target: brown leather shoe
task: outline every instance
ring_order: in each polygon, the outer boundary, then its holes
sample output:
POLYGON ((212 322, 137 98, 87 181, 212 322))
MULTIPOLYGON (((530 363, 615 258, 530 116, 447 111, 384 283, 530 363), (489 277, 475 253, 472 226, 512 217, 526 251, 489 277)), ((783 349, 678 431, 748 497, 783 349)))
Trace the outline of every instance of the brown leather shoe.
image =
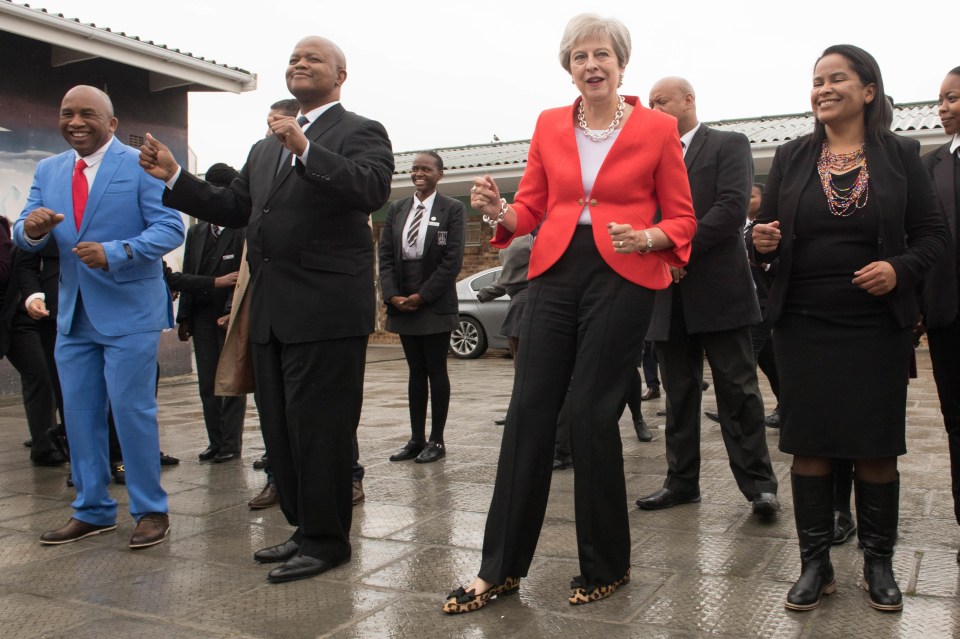
POLYGON ((74 542, 87 537, 110 531, 116 529, 116 524, 100 526, 81 521, 74 518, 71 518, 66 525, 58 529, 43 533, 40 538, 40 543, 46 545, 56 545, 74 542))
POLYGON ((278 494, 277 489, 274 483, 271 482, 266 484, 260 493, 248 502, 248 507, 252 510, 263 509, 275 506, 278 502, 278 494))
POLYGON ((365 495, 362 484, 362 479, 357 481, 353 481, 352 496, 352 503, 354 506, 359 504, 365 500, 365 495))
POLYGON ((142 517, 137 524, 130 539, 129 547, 133 549, 143 548, 155 545, 164 541, 169 534, 170 530, 169 516, 165 513, 150 513, 142 517))

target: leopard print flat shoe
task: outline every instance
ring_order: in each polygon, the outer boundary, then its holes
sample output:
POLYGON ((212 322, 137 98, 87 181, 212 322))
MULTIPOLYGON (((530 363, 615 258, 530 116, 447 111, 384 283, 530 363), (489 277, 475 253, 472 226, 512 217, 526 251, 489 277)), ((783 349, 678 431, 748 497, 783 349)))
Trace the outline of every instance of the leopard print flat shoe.
POLYGON ((474 588, 468 591, 461 587, 447 595, 447 600, 442 609, 446 614, 458 614, 475 611, 487 605, 492 598, 509 595, 519 590, 520 577, 507 577, 504 582, 493 586, 482 593, 477 594, 474 588))
POLYGON ((580 605, 593 602, 610 596, 621 586, 630 583, 630 570, 628 569, 626 574, 620 579, 612 583, 604 585, 600 585, 589 583, 581 576, 577 576, 572 580, 571 585, 573 592, 567 601, 572 605, 580 605))

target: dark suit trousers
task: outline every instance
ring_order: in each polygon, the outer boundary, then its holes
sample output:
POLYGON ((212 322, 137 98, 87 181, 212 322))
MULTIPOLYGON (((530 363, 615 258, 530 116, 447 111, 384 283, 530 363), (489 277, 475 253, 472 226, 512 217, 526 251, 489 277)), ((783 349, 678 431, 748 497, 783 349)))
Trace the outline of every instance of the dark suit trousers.
POLYGON ((656 343, 662 378, 666 393, 666 450, 668 474, 663 487, 685 493, 699 491, 700 455, 700 423, 704 354, 711 367, 721 423, 721 430, 731 469, 742 493, 750 500, 762 492, 777 493, 777 481, 771 465, 763 422, 764 408, 758 385, 749 327, 688 335, 679 298, 675 291, 671 316, 670 339, 656 343))
POLYGON ((37 328, 49 372, 56 400, 57 409, 59 414, 59 423, 63 425, 63 410, 64 412, 62 393, 54 355, 57 335, 56 317, 52 315, 50 317, 37 322, 37 328))
POLYGON ((361 414, 367 337, 363 336, 302 343, 284 344, 273 335, 267 344, 253 344, 255 384, 263 437, 279 496, 280 506, 290 525, 297 527, 292 538, 301 543, 301 554, 336 561, 348 558, 351 552, 349 537, 352 518, 352 476, 354 453, 353 442, 361 414))
POLYGON ((599 256, 589 227, 579 227, 568 250, 550 270, 531 281, 524 314, 513 391, 505 425, 493 497, 486 524, 480 578, 498 584, 509 576, 526 577, 534 554, 545 514, 551 481, 553 452, 559 413, 563 405, 571 427, 572 452, 576 467, 574 490, 577 540, 581 574, 595 583, 608 584, 623 577, 630 564, 630 540, 619 419, 624 407, 628 384, 638 358, 652 308, 653 292, 630 282, 613 272, 599 256))
POLYGON ((754 356, 758 366, 768 379, 773 394, 779 402, 779 380, 772 340, 772 325, 769 321, 765 320, 750 327, 750 331, 754 356))
POLYGON ((14 317, 11 329, 11 342, 7 358, 20 375, 23 403, 30 435, 33 441, 32 457, 47 452, 52 448, 48 430, 56 425, 56 405, 50 370, 47 365, 37 328, 33 321, 23 316, 14 317))
POLYGON ((210 446, 221 452, 239 453, 242 448, 242 435, 246 405, 246 396, 215 396, 215 382, 217 367, 225 338, 225 331, 217 326, 216 321, 223 314, 216 308, 202 307, 190 315, 189 319, 194 346, 200 397, 210 446))
POLYGON ((951 465, 951 476, 955 515, 960 524, 960 316, 952 324, 946 327, 928 329, 928 338, 933 371, 947 433, 951 465))

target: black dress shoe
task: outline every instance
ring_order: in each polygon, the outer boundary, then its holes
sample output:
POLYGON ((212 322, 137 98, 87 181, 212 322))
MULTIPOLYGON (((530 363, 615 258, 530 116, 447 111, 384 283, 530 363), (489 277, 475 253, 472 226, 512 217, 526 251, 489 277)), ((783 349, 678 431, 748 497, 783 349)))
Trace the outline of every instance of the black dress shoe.
POLYGON ((709 419, 717 423, 720 423, 720 418, 719 414, 714 412, 708 411, 704 411, 704 415, 709 419))
POLYGON ((432 441, 427 443, 427 444, 416 458, 414 462, 420 464, 425 463, 429 463, 437 461, 445 456, 445 444, 432 441))
POLYGON ((832 545, 844 544, 856 530, 856 525, 849 513, 842 513, 835 510, 834 517, 834 531, 832 545))
POLYGON ((645 510, 659 510, 686 503, 696 503, 702 501, 699 492, 693 493, 683 493, 665 488, 662 488, 654 493, 635 501, 639 508, 645 510))
POLYGON ((160 454, 160 462, 161 466, 178 465, 180 462, 179 458, 168 455, 161 451, 160 454))
POLYGON ((759 517, 764 518, 774 518, 782 509, 775 493, 762 492, 755 497, 752 502, 752 512, 759 517))
POLYGON ((219 452, 219 449, 215 448, 212 446, 208 446, 205 450, 198 455, 199 461, 209 461, 214 459, 219 452))
POLYGON ((23 446, 29 448, 31 448, 33 444, 33 440, 32 439, 28 439, 23 442, 23 446))
POLYGON ((650 442, 653 438, 652 434, 648 426, 641 415, 634 423, 636 434, 640 442, 650 442))
POLYGON ((254 553, 254 560, 260 563, 271 563, 284 562, 296 556, 299 552, 300 548, 300 544, 292 539, 290 539, 282 543, 259 550, 254 553))
POLYGON ((267 454, 264 454, 257 460, 253 463, 253 468, 259 470, 267 468, 269 464, 269 460, 267 454))
POLYGON ((268 572, 268 580, 272 583, 282 583, 307 578, 318 575, 338 566, 348 560, 331 561, 300 554, 295 556, 280 566, 268 572))
POLYGON ((704 380, 701 384, 701 388, 703 392, 707 391, 710 387, 710 383, 704 380))
POLYGON ((213 461, 217 463, 221 463, 226 462, 240 458, 240 452, 231 452, 221 451, 214 456, 213 461))
POLYGON ((775 429, 779 429, 781 425, 780 410, 778 405, 771 414, 765 417, 764 421, 764 425, 768 428, 775 429))
POLYGON ((53 449, 39 454, 31 454, 31 460, 34 466, 52 467, 56 467, 64 465, 69 460, 57 450, 53 449))
POLYGON ((500 426, 501 426, 505 425, 506 421, 506 417, 503 418, 494 420, 494 424, 500 426))
POLYGON ((566 457, 555 457, 554 459, 552 468, 554 471, 559 470, 563 470, 568 468, 573 467, 574 463, 572 457, 568 456, 566 457))
POLYGON ((666 414, 666 410, 660 410, 656 411, 656 416, 659 417, 666 417, 667 413, 666 414))
POLYGON ((641 394, 641 401, 647 401, 659 398, 661 397, 661 392, 659 387, 649 387, 641 394))
POLYGON ((426 443, 416 442, 411 440, 397 453, 389 457, 390 462, 404 461, 417 458, 418 455, 423 451, 426 446, 426 443))

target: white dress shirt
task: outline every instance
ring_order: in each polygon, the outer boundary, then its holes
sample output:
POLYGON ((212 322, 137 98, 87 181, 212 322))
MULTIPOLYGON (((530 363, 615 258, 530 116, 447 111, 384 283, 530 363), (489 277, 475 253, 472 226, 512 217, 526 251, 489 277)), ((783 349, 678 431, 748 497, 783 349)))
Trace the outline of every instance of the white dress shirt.
POLYGON ((402 251, 402 257, 406 260, 414 260, 421 259, 424 253, 426 232, 429 225, 438 225, 435 219, 430 216, 437 193, 436 190, 422 202, 414 195, 401 235, 402 251), (425 207, 419 226, 416 242, 411 246, 407 241, 407 235, 415 216, 415 212, 420 203, 425 207))

